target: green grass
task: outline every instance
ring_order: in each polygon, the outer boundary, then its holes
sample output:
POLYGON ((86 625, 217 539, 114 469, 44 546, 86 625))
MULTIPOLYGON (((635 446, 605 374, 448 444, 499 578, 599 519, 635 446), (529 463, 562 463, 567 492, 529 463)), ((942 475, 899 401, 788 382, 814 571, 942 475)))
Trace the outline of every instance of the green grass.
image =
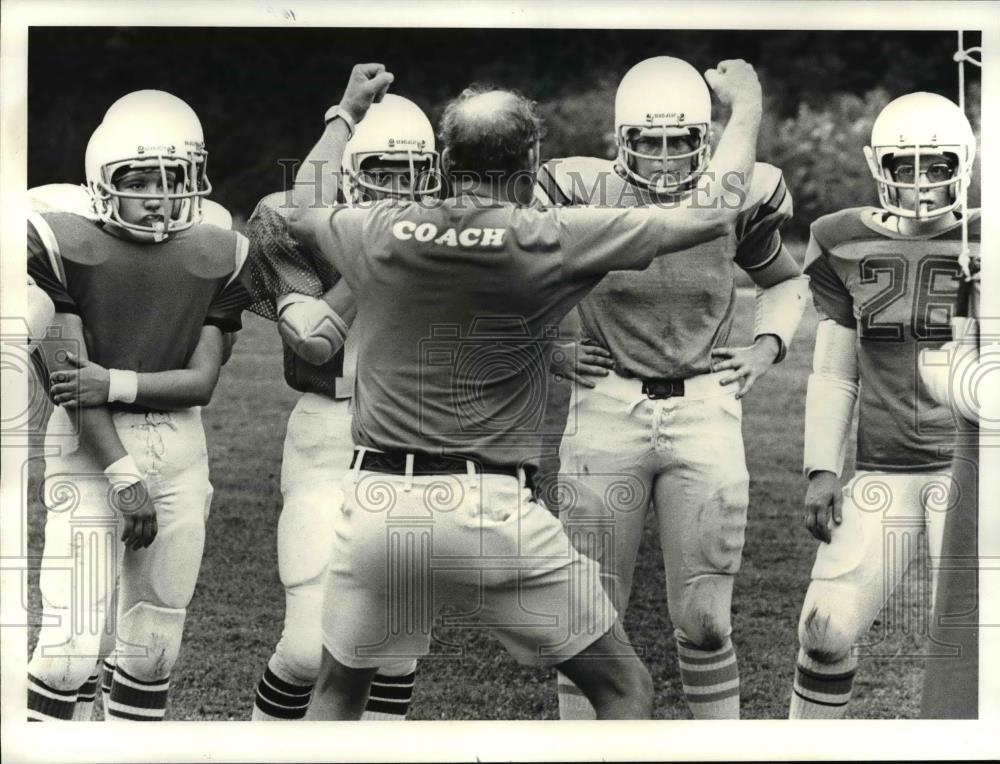
MULTIPOLYGON (((280 508, 279 477, 284 425, 298 395, 282 382, 279 340, 273 326, 250 315, 205 417, 215 495, 199 583, 186 621, 184 645, 173 675, 168 719, 249 719, 256 682, 281 632, 284 595, 277 576, 275 533, 280 508)), ((809 307, 789 357, 760 381, 745 403, 744 429, 751 479, 750 512, 742 570, 735 582, 733 630, 741 668, 743 718, 769 719, 786 717, 797 647, 796 624, 816 546, 801 524, 801 503, 805 485, 801 476, 802 412, 816 318, 809 307)), ((446 657, 438 643, 419 669, 411 719, 557 719, 554 672, 518 666, 494 640, 480 630, 438 630, 439 639, 464 651, 461 659, 446 657)), ((926 619, 926 604, 919 591, 927 570, 922 566, 909 575, 909 592, 897 598, 891 620, 882 616, 873 628, 872 639, 885 632, 874 657, 862 658, 849 716, 857 718, 916 718, 924 665, 920 654, 926 638, 902 627, 926 619)), ((633 640, 643 645, 656 686, 656 718, 690 718, 682 694, 666 609, 660 553, 651 523, 647 525, 626 626, 633 640)), ((742 294, 736 318, 737 342, 750 340, 752 297, 742 294)), ((43 513, 36 501, 29 504, 31 552, 40 554, 43 513)), ((29 576, 29 603, 32 621, 38 622, 37 568, 29 576)))

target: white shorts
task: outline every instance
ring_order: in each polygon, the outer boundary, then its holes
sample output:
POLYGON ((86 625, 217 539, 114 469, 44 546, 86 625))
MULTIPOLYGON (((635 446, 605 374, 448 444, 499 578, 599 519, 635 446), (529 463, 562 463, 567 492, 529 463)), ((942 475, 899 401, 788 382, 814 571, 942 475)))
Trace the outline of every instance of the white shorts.
POLYGON ((324 647, 343 665, 358 668, 378 667, 392 661, 420 658, 429 652, 432 626, 442 607, 453 608, 442 624, 490 629, 519 662, 552 666, 573 657, 610 630, 618 615, 601 587, 597 565, 573 549, 558 520, 511 476, 494 474, 408 476, 354 470, 344 481, 345 502, 335 525, 334 549, 327 574, 323 626, 324 647))

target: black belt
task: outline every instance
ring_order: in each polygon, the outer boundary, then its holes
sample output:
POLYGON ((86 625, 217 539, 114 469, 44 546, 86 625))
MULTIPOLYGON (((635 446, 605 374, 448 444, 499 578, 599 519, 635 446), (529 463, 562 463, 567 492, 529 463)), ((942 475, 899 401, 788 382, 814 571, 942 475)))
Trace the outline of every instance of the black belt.
MULTIPOLYGON (((455 455, 438 455, 419 452, 391 451, 371 451, 365 450, 361 459, 360 466, 356 464, 357 452, 352 462, 352 467, 381 473, 407 475, 407 454, 413 454, 412 475, 457 474, 466 474, 469 470, 468 464, 472 464, 475 472, 479 474, 501 474, 518 478, 519 470, 516 466, 488 464, 479 460, 455 455)), ((530 486, 534 467, 527 464, 525 468, 526 480, 530 486)))
POLYGON ((642 380, 642 393, 651 399, 664 399, 674 397, 682 397, 685 393, 684 379, 661 379, 653 378, 642 380))

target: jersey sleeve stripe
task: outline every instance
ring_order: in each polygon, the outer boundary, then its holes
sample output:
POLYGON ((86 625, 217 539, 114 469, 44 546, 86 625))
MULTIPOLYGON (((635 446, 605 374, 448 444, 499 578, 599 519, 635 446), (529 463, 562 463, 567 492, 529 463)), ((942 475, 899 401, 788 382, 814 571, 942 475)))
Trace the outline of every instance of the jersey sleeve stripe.
POLYGON ((772 197, 766 202, 758 206, 757 210, 748 223, 748 228, 751 229, 768 217, 780 211, 783 207, 788 196, 788 190, 782 181, 772 197), (778 199, 777 203, 774 199, 778 199))
POLYGON ((773 251, 770 252, 763 261, 753 264, 740 264, 741 269, 747 272, 759 270, 765 268, 772 263, 780 254, 782 247, 781 238, 776 236, 772 238, 773 244, 773 251))
POLYGON ((782 176, 780 176, 772 194, 760 207, 765 208, 779 209, 781 206, 787 193, 787 187, 782 176), (780 201, 774 202, 778 197, 780 197, 780 201))
POLYGON ((46 250, 52 270, 62 285, 66 287, 66 277, 61 258, 58 242, 52 229, 41 215, 31 210, 28 214, 28 219, 35 229, 46 250))
POLYGON ((540 168, 537 177, 537 183, 539 188, 548 199, 550 203, 561 205, 567 205, 572 204, 572 200, 563 192, 547 167, 544 166, 540 168))

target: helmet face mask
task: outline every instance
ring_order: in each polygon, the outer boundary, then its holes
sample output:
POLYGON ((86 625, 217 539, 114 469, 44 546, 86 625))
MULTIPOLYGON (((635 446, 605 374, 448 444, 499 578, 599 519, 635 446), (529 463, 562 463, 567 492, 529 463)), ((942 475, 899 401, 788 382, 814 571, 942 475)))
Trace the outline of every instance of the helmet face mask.
POLYGON ((349 202, 354 203, 390 198, 406 198, 414 200, 438 195, 443 186, 439 155, 435 148, 434 132, 430 122, 417 105, 407 99, 394 94, 386 94, 380 102, 373 105, 346 146, 342 162, 342 178, 344 195, 349 202))
POLYGON ((976 149, 975 138, 967 119, 958 106, 942 96, 923 92, 909 94, 896 99, 884 108, 874 123, 870 145, 863 148, 865 157, 876 186, 882 207, 896 216, 918 220, 926 220, 946 215, 963 206, 970 181, 976 149), (930 171, 921 160, 932 156, 942 156, 951 168, 950 177, 935 181, 928 176, 930 171), (948 202, 928 210, 920 198, 947 188, 948 202), (902 158, 911 159, 906 164, 913 167, 913 178, 906 180, 896 177, 893 170, 902 158), (912 203, 903 204, 902 196, 905 191, 912 195, 912 203))
POLYGON ((99 219, 125 231, 138 240, 158 242, 199 222, 202 214, 202 199, 211 193, 212 187, 207 175, 207 158, 200 121, 187 104, 168 93, 146 90, 126 95, 110 107, 101 124, 93 134, 87 147, 86 166, 87 182, 99 219), (123 169, 157 171, 160 177, 162 193, 151 194, 120 190, 114 182, 123 169), (162 220, 152 225, 126 220, 122 214, 121 203, 124 199, 135 200, 159 199, 162 203, 162 220), (174 173, 174 183, 169 183, 168 172, 174 173))
POLYGON ((438 195, 442 186, 442 179, 439 170, 439 158, 436 151, 389 151, 379 152, 352 153, 349 159, 348 178, 344 182, 350 186, 352 202, 372 201, 387 198, 407 198, 415 200, 427 196, 438 195))
POLYGON ((619 163, 623 171, 633 182, 656 193, 669 194, 690 190, 707 168, 710 158, 709 126, 705 124, 685 126, 675 126, 650 129, 645 127, 624 125, 620 126, 621 133, 617 139, 619 150, 619 163), (636 145, 654 138, 661 146, 658 154, 643 153, 636 145), (674 151, 670 149, 671 139, 687 138, 688 150, 674 151), (655 163, 659 168, 652 173, 646 173, 640 170, 639 163, 655 163), (686 162, 685 172, 679 176, 676 168, 686 162))
POLYGON ((661 56, 644 60, 630 69, 623 78, 616 93, 615 108, 615 139, 618 150, 618 167, 621 173, 632 182, 657 194, 675 194, 689 191, 709 166, 711 147, 711 97, 707 86, 700 73, 684 60, 661 56), (653 155, 636 149, 635 142, 651 138, 658 139, 661 150, 653 155), (670 138, 688 137, 689 148, 683 151, 670 151, 670 138), (651 174, 639 164, 655 163, 658 169, 651 174), (685 162, 691 162, 681 174, 676 170, 685 162))

